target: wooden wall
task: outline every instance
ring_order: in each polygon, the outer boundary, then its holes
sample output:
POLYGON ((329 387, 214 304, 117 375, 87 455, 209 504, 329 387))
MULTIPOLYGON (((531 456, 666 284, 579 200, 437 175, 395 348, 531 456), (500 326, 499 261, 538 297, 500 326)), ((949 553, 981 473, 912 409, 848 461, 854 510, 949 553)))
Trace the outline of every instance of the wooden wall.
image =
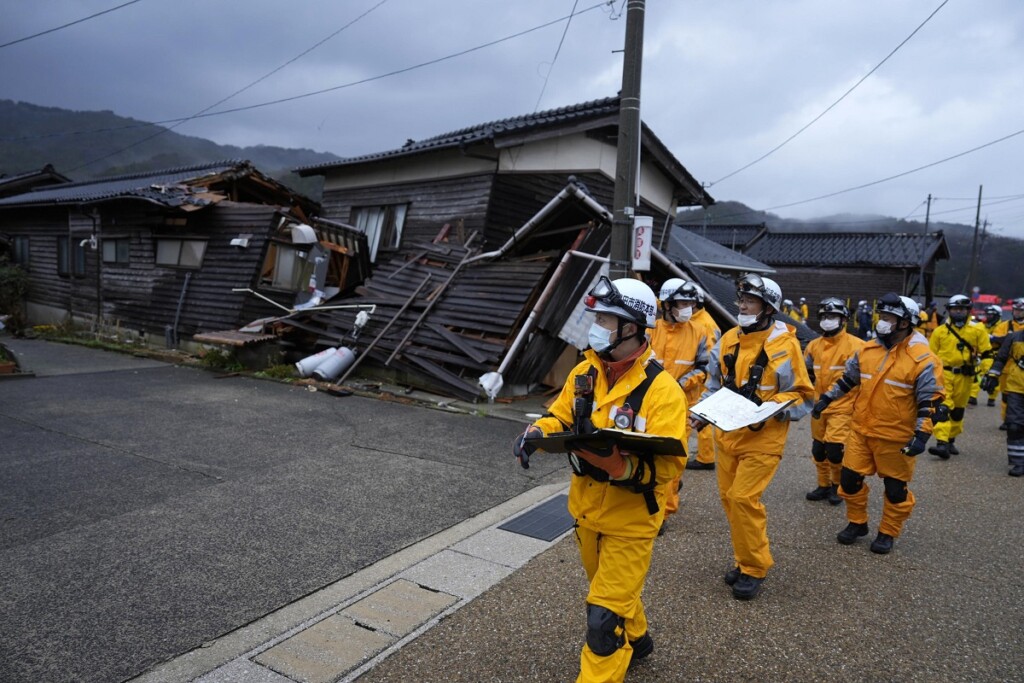
POLYGON ((824 297, 835 296, 850 300, 851 311, 855 309, 858 301, 862 299, 871 302, 888 292, 903 293, 905 276, 903 269, 887 268, 807 268, 785 267, 768 276, 778 282, 786 299, 790 299, 797 305, 801 296, 806 297, 810 313, 809 324, 817 331, 817 305, 824 297))

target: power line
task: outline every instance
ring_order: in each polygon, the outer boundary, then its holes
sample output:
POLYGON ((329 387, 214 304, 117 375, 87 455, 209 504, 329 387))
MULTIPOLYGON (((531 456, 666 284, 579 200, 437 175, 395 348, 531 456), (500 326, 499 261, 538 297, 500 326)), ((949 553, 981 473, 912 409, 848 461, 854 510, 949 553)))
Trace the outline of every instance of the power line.
POLYGON ((0 49, 4 48, 70 27, 134 4, 142 0, 131 0, 120 5, 101 11, 78 20, 74 21, 34 34, 2 44, 0 44, 0 49))
POLYGON ((572 11, 566 24, 560 39, 550 66, 545 77, 543 85, 535 105, 534 114, 538 111, 551 74, 556 63, 573 17, 575 13, 579 0, 574 0, 572 11))
POLYGON ((712 182, 708 186, 713 186, 720 182, 736 175, 765 159, 780 149, 801 134, 824 116, 848 96, 862 83, 883 65, 947 4, 949 0, 943 0, 939 6, 881 61, 829 106, 808 123, 782 142, 761 156, 738 169, 712 182))
POLYGON ((378 3, 326 37, 274 69, 227 96, 187 118, 181 120, 166 128, 162 128, 150 135, 114 151, 76 166, 68 171, 70 173, 126 151, 164 134, 226 102, 270 77, 327 42, 387 2, 389 0, 380 0, 378 3))
POLYGON ((0 137, 0 141, 21 141, 68 135, 74 135, 107 132, 175 123, 202 118, 207 118, 285 103, 353 87, 413 71, 453 59, 527 35, 599 8, 612 4, 613 0, 602 1, 571 14, 461 51, 414 65, 324 89, 255 104, 185 117, 161 120, 129 126, 51 133, 34 136, 22 136, 14 138, 4 138, 0 137))

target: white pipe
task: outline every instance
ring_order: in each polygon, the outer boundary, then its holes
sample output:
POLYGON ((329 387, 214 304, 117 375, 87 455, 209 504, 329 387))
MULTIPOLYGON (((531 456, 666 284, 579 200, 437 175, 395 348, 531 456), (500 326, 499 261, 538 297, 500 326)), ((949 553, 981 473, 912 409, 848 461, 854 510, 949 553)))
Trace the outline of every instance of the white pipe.
POLYGON ((516 244, 525 233, 532 229, 552 212, 560 204, 572 195, 577 198, 609 224, 612 222, 612 214, 574 184, 570 183, 563 189, 539 211, 517 230, 511 238, 497 250, 476 255, 466 261, 467 264, 480 260, 501 257, 516 244))

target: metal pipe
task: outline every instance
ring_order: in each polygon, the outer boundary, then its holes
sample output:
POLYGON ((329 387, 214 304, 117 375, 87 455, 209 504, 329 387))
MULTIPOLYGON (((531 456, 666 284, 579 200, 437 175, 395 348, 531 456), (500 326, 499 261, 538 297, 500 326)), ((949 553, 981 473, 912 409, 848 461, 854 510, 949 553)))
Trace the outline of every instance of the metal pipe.
POLYGON ((560 280, 564 270, 570 259, 574 256, 608 264, 609 258, 577 251, 571 250, 565 253, 538 299, 523 326, 510 346, 497 371, 498 374, 503 374, 519 352, 519 348, 533 328, 536 319, 543 310, 560 280))
POLYGON ((560 204, 571 196, 575 197, 596 213, 606 222, 610 223, 612 216, 610 212, 588 195, 574 183, 570 183, 532 217, 518 229, 509 240, 497 250, 479 254, 471 258, 467 263, 471 263, 480 260, 501 257, 517 243, 525 233, 532 229, 551 213, 560 204))
MULTIPOLYGON (((654 258, 671 271, 675 276, 688 280, 693 280, 692 276, 688 275, 656 248, 652 248, 652 254, 654 258)), ((734 325, 738 324, 734 315, 726 310, 722 304, 715 299, 708 296, 706 291, 706 302, 710 304, 719 314, 734 325)))

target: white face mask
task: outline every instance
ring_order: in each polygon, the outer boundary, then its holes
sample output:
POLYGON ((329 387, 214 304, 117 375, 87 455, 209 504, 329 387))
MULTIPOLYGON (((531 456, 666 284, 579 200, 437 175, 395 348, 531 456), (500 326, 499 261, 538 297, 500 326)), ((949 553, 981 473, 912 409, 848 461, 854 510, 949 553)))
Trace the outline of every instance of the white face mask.
POLYGON ((611 337, 612 331, 605 328, 594 322, 591 327, 588 334, 588 340, 591 348, 595 351, 599 353, 606 351, 611 345, 611 337))
POLYGON ((889 335, 893 330, 893 324, 887 321, 879 320, 876 325, 876 332, 881 336, 889 335))
POLYGON ((749 327, 754 325, 758 322, 759 316, 756 314, 737 314, 737 321, 740 327, 743 328, 749 327))
POLYGON ((830 332, 836 330, 840 327, 840 322, 838 319, 830 318, 825 318, 820 321, 819 326, 823 331, 830 332))
POLYGON ((693 310, 693 306, 687 308, 681 309, 673 309, 673 314, 677 322, 688 322, 692 318, 693 310))

